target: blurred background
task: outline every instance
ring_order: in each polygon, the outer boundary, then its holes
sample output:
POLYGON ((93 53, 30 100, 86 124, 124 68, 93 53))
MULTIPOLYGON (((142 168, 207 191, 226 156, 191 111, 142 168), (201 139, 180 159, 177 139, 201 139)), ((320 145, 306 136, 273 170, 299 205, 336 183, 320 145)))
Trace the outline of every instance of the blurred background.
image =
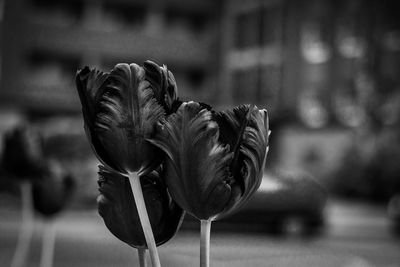
MULTIPOLYGON (((62 164, 72 175, 76 183, 75 192, 57 222, 58 235, 55 252, 55 266, 124 266, 135 257, 129 248, 109 234, 96 211, 97 181, 97 164, 84 134, 81 108, 75 86, 75 72, 87 64, 108 71, 118 62, 135 62, 141 64, 146 58, 165 65, 175 74, 181 99, 207 102, 219 110, 243 103, 253 103, 268 109, 272 131, 270 150, 265 176, 259 192, 239 215, 216 223, 211 258, 217 266, 327 266, 400 266, 399 243, 396 233, 400 227, 400 6, 397 0, 257 0, 36 0, 0 0, 0 137, 21 123, 27 123, 42 135, 46 156, 62 164), (244 251, 234 255, 235 248, 245 243, 244 251), (298 232, 312 233, 312 237, 299 237, 298 232)), ((0 176, 0 266, 8 266, 13 253, 20 219, 20 201, 18 189, 0 176)), ((168 266, 191 266, 197 262, 197 225, 189 218, 184 224, 184 231, 161 249, 161 256, 168 266)), ((36 245, 31 253, 32 267, 39 257, 36 245)), ((40 233, 32 242, 40 242, 40 233)), ((41 225, 39 219, 37 228, 39 234, 41 225)))

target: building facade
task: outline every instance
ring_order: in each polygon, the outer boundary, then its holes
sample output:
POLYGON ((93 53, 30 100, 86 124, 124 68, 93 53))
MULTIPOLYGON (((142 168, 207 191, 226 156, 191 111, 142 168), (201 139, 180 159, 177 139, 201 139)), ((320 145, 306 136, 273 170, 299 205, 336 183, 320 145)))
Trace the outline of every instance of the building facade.
POLYGON ((80 111, 74 83, 74 77, 77 69, 87 65, 109 70, 115 64, 121 62, 134 62, 141 63, 148 58, 160 64, 166 64, 175 74, 182 99, 196 98, 207 102, 215 91, 219 54, 217 38, 219 29, 217 17, 218 3, 213 1, 177 0, 164 1, 154 0, 147 1, 141 0, 99 0, 6 0, 4 8, 3 38, 3 59, 2 80, 0 93, 3 104, 12 103, 27 109, 49 111, 80 111))
POLYGON ((141 62, 147 59, 166 64, 175 74, 182 99, 208 102, 220 108, 251 102, 269 109, 272 118, 286 114, 290 117, 300 119, 308 126, 317 128, 336 122, 350 126, 358 126, 366 115, 367 98, 377 98, 390 102, 399 87, 398 70, 400 66, 400 27, 397 15, 400 9, 396 0, 372 1, 318 0, 221 0, 215 1, 181 0, 4 0, 2 21, 2 62, 0 95, 2 104, 19 104, 22 108, 55 111, 59 110, 76 112, 80 110, 74 83, 74 76, 78 68, 88 64, 108 71, 117 62, 141 62))

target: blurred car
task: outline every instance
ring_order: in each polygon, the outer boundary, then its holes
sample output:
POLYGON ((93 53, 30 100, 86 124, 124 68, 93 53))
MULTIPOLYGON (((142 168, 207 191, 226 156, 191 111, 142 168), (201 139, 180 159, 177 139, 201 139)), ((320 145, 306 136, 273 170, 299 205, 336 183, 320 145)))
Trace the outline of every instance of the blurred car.
MULTIPOLYGON (((259 189, 251 198, 238 212, 233 214, 214 223, 212 227, 217 230, 237 230, 238 228, 243 231, 259 231, 274 234, 283 234, 292 231, 297 231, 302 234, 309 235, 318 234, 324 225, 324 212, 327 200, 327 192, 321 185, 310 176, 303 174, 294 174, 282 173, 278 174, 265 174, 259 189)), ((186 216, 184 228, 197 227, 192 216, 186 216)))

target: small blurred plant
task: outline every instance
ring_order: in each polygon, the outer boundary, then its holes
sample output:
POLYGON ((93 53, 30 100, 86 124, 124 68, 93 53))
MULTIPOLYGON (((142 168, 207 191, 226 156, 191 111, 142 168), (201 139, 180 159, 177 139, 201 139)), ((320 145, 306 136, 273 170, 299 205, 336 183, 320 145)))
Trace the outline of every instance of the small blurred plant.
POLYGON ((41 266, 46 267, 52 266, 53 258, 55 234, 54 224, 51 219, 69 203, 74 186, 74 179, 61 164, 45 155, 44 150, 43 136, 31 125, 20 125, 6 134, 4 138, 4 148, 1 161, 2 179, 6 179, 12 183, 19 182, 21 186, 22 210, 22 223, 17 245, 11 266, 18 267, 24 265, 28 254, 31 238, 33 233, 34 217, 33 210, 35 210, 44 216, 48 225, 45 229, 42 249, 41 266))

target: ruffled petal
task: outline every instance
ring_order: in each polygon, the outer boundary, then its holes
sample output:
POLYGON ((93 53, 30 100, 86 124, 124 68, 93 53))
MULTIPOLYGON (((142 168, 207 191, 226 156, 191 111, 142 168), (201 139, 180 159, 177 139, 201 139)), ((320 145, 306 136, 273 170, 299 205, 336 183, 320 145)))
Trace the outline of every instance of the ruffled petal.
POLYGON ((82 110, 84 121, 84 127, 86 135, 94 152, 101 163, 119 171, 123 171, 119 164, 111 159, 95 132, 96 105, 100 99, 101 96, 104 91, 106 81, 108 77, 108 74, 95 69, 90 69, 88 66, 77 72, 76 77, 76 86, 82 106, 82 110))
POLYGON ((199 103, 191 102, 181 104, 176 114, 169 115, 166 122, 161 127, 160 133, 154 138, 149 141, 160 148, 168 155, 165 161, 165 179, 171 195, 176 202, 189 213, 199 219, 212 219, 224 209, 226 204, 230 200, 231 190, 230 186, 227 182, 229 174, 228 167, 232 158, 233 154, 229 152, 229 146, 222 146, 218 141, 218 125, 213 121, 211 112, 204 108, 199 103))
POLYGON ((172 113, 174 103, 177 99, 178 92, 176 82, 173 75, 164 64, 163 67, 158 66, 157 64, 149 60, 144 62, 143 67, 145 71, 146 79, 151 85, 154 91, 154 96, 158 101, 164 107, 167 114, 172 113))
POLYGON ((149 166, 158 165, 157 152, 156 148, 147 143, 146 139, 153 135, 155 126, 157 122, 164 118, 164 109, 159 105, 154 97, 153 91, 149 82, 145 80, 145 76, 144 69, 135 64, 118 64, 109 75, 102 94, 96 107, 96 113, 94 129, 97 137, 109 156, 124 171, 137 171, 144 168, 149 168, 149 166))
POLYGON ((268 149, 268 140, 269 134, 267 110, 260 110, 256 107, 252 105, 243 105, 230 110, 217 113, 214 116, 220 128, 220 142, 231 145, 234 156, 230 168, 232 175, 232 197, 222 217, 236 210, 245 203, 252 194, 257 190, 260 185, 268 149))

